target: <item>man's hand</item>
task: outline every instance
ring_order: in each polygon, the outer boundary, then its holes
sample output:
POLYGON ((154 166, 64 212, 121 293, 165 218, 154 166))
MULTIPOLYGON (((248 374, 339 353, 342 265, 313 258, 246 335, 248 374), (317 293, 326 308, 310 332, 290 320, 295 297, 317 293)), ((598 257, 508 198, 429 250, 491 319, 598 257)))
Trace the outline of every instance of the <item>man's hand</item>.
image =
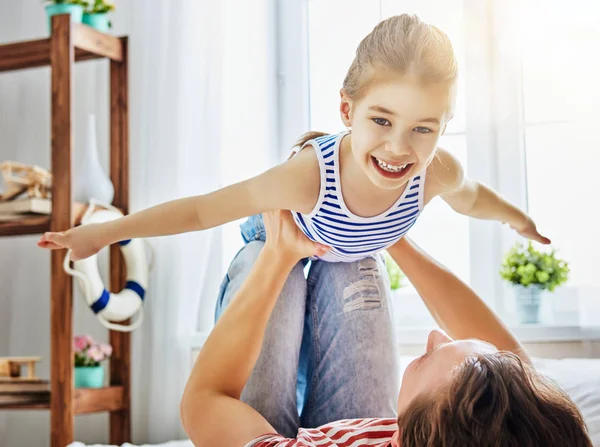
POLYGON ((305 236, 294 222, 290 212, 286 210, 281 210, 277 211, 263 213, 263 219, 267 234, 265 248, 270 250, 274 250, 287 257, 292 261, 296 262, 301 259, 312 256, 322 256, 330 250, 330 247, 322 245, 309 239, 305 236))

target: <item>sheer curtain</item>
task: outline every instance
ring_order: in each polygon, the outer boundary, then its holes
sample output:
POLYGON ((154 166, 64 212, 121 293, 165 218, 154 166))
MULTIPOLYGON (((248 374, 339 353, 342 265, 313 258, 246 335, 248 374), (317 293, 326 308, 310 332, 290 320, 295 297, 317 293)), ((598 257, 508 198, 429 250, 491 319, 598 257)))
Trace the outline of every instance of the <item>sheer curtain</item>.
MULTIPOLYGON (((155 2, 151 7, 139 0, 134 2, 135 14, 132 20, 131 62, 132 128, 132 204, 137 209, 179 197, 210 192, 220 187, 220 138, 222 7, 220 2, 189 0, 174 2, 155 2)), ((209 230, 152 240, 156 253, 155 269, 151 276, 147 304, 149 318, 136 336, 133 348, 134 361, 133 392, 135 401, 134 432, 146 442, 161 442, 182 437, 178 408, 190 363, 190 339, 196 329, 202 291, 217 290, 220 277, 210 274, 211 262, 209 253, 216 238, 215 231, 209 230)), ((207 293, 207 300, 214 298, 207 293)))

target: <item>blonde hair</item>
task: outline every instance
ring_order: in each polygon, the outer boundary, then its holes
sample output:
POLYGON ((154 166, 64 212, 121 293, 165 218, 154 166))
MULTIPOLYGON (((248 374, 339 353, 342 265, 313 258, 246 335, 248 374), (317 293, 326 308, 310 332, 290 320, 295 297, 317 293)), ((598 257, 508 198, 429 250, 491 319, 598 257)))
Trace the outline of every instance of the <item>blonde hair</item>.
MULTIPOLYGON (((343 88, 348 96, 354 100, 359 99, 369 85, 377 71, 387 71, 405 75, 412 75, 424 84, 446 82, 453 85, 457 79, 458 73, 457 63, 451 43, 447 35, 436 27, 420 20, 416 15, 403 14, 397 16, 393 16, 381 22, 360 42, 354 59, 350 66, 343 83, 343 88)), ((296 145, 301 146, 311 139, 325 134, 321 132, 308 132, 300 137, 296 145)))

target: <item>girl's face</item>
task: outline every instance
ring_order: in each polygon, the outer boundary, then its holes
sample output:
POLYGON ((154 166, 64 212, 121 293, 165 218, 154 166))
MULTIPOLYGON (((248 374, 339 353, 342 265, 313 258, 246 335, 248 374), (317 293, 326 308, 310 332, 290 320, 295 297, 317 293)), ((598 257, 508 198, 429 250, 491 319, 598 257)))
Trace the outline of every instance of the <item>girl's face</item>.
POLYGON ((384 189, 396 189, 405 184, 408 179, 424 171, 432 160, 436 150, 438 140, 451 116, 453 96, 453 84, 445 83, 423 85, 410 75, 402 76, 395 75, 372 83, 361 98, 353 102, 342 89, 340 111, 344 125, 352 128, 351 139, 351 147, 355 160, 374 185, 384 189))

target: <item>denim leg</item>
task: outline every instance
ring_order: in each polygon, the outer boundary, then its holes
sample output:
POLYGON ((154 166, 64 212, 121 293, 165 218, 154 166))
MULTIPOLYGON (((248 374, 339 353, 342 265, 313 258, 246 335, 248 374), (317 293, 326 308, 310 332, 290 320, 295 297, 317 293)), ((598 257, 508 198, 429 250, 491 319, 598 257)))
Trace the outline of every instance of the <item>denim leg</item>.
POLYGON ((308 276, 308 298, 305 333, 311 340, 308 356, 308 387, 301 420, 302 427, 316 427, 339 419, 375 417, 395 417, 397 410, 397 396, 399 389, 399 373, 393 320, 389 297, 389 284, 381 258, 372 256, 363 260, 350 263, 331 263, 319 261, 313 263, 308 276))
MULTIPOLYGON (((260 356, 240 399, 255 409, 280 433, 287 437, 295 437, 300 423, 296 403, 296 389, 299 353, 303 330, 306 301, 306 280, 303 270, 303 266, 300 261, 292 270, 277 301, 267 326, 260 356)), ((221 288, 221 295, 217 301, 217 318, 230 302, 250 272, 264 244, 261 240, 254 240, 245 245, 232 262, 221 288)))

